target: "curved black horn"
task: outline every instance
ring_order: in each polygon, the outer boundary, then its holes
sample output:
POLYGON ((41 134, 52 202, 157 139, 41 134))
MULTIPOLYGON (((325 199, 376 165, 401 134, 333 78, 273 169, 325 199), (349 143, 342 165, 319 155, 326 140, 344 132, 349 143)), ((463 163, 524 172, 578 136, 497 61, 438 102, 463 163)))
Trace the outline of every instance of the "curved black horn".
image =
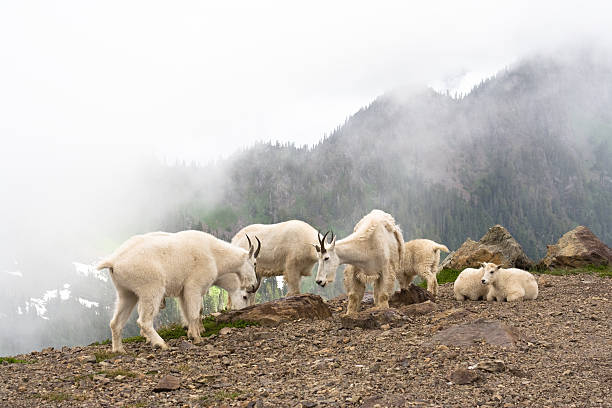
POLYGON ((323 236, 322 240, 321 241, 321 247, 322 251, 320 252, 326 252, 325 246, 326 238, 329 233, 329 229, 323 236))
POLYGON ((252 247, 252 243, 248 235, 249 234, 245 234, 246 237, 249 245, 249 249, 250 248, 252 247))
POLYGON ((261 247, 261 242, 257 236, 255 236, 256 239, 258 243, 258 246, 254 253, 254 258, 257 258, 259 254, 261 247))
POLYGON ((335 236, 333 232, 333 229, 331 232, 331 235, 329 243, 333 242, 335 236))

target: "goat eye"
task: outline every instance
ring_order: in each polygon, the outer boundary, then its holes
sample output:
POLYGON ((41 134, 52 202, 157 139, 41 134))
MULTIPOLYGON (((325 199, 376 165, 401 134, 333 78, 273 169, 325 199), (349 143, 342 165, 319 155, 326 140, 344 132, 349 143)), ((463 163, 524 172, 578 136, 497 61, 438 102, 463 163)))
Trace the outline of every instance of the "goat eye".
POLYGON ((329 260, 329 257, 325 257, 324 260, 329 260))
POLYGON ((245 294, 243 297, 244 300, 247 300, 247 296, 245 294))

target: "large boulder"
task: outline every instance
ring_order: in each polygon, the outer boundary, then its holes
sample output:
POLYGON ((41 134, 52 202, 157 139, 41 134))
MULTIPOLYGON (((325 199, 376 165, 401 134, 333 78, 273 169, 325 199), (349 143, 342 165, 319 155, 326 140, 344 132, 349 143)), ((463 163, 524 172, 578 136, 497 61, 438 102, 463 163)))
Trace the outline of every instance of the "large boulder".
POLYGON ((291 321, 299 319, 325 319, 331 317, 331 312, 328 306, 320 296, 311 294, 300 294, 302 295, 288 297, 247 307, 243 309, 226 312, 217 317, 217 322, 228 322, 240 320, 259 323, 264 326, 269 326, 278 324, 282 322, 291 321))
POLYGON ((547 255, 539 262, 538 267, 545 268, 560 268, 564 267, 573 268, 591 265, 607 265, 612 264, 612 249, 600 240, 586 226, 579 226, 563 235, 556 244, 547 246, 547 255))
POLYGON ((533 263, 524 252, 521 246, 502 225, 495 225, 489 229, 487 233, 477 242, 468 238, 460 248, 448 255, 441 265, 442 268, 448 268, 460 270, 470 267, 474 268, 478 268, 482 262, 490 262, 507 267, 514 267, 527 270, 533 266, 533 263))

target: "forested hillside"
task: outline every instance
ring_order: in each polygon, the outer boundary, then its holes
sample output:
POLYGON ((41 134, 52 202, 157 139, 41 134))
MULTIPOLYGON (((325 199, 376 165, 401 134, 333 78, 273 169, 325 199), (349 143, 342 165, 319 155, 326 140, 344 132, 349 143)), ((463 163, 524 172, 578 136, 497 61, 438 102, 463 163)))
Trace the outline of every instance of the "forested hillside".
POLYGON ((322 229, 332 228, 342 236, 365 214, 375 207, 391 212, 403 228, 405 239, 425 237, 440 241, 455 250, 468 236, 477 239, 493 224, 499 223, 508 228, 533 259, 543 256, 546 246, 578 224, 586 225, 605 242, 612 242, 612 67, 588 53, 561 58, 532 58, 509 68, 477 86, 467 96, 455 98, 425 89, 419 92, 397 91, 383 95, 355 114, 313 148, 267 143, 258 144, 232 157, 225 183, 223 197, 214 208, 198 205, 196 198, 171 217, 168 228, 175 229, 201 227, 227 238, 244 225, 257 222, 270 223, 295 218, 303 219, 322 229))

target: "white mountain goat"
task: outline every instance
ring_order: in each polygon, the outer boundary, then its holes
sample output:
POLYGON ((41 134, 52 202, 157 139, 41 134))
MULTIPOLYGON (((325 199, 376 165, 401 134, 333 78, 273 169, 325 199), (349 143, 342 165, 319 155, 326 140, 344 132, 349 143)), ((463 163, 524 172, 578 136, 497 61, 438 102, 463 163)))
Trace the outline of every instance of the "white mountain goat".
POLYGON ((401 229, 396 225, 392 216, 380 210, 374 210, 358 222, 352 234, 338 242, 332 233, 331 243, 326 247, 326 233, 316 247, 319 260, 316 281, 320 286, 324 286, 333 279, 339 265, 346 264, 344 281, 348 296, 347 315, 359 311, 365 288, 366 283, 373 282, 375 307, 380 308, 389 308, 388 299, 394 288, 395 276, 400 267, 404 250, 404 244, 401 229))
POLYGON ((437 274, 439 270, 440 252, 450 252, 446 246, 427 239, 416 239, 404 243, 404 256, 401 269, 397 276, 401 288, 406 290, 416 275, 419 276, 427 282, 427 290, 437 297, 438 290, 437 274))
MULTIPOLYGON (((294 220, 273 224, 255 224, 242 228, 232 239, 232 244, 245 248, 249 245, 245 238, 246 234, 259 236, 265 244, 257 260, 257 270, 260 278, 264 277, 283 276, 288 288, 288 296, 298 295, 300 291, 301 276, 310 276, 313 268, 318 259, 314 246, 318 239, 318 231, 304 221, 294 220)), ((248 305, 255 304, 255 294, 250 294, 248 305)))
MULTIPOLYGON (((239 275, 234 273, 229 273, 218 277, 218 279, 212 284, 228 292, 228 299, 227 310, 238 310, 249 306, 249 298, 250 296, 254 297, 255 293, 249 293, 243 288, 239 275)), ((258 286, 259 288, 260 278, 258 275, 258 286)))
POLYGON ((121 336, 121 332, 134 307, 138 303, 138 323, 142 335, 156 347, 169 348, 153 327, 153 319, 157 315, 162 299, 166 296, 179 297, 180 305, 188 326, 188 335, 197 343, 201 342, 200 332, 201 328, 200 312, 202 305, 202 296, 219 277, 232 272, 239 276, 242 286, 250 292, 257 291, 256 260, 261 244, 256 249, 251 245, 248 251, 218 239, 211 235, 200 231, 185 231, 176 233, 165 233, 159 232, 135 236, 127 240, 112 254, 97 266, 98 270, 108 268, 117 292, 117 301, 114 316, 110 323, 112 334, 112 352, 124 352, 121 336))
POLYGON ((489 287, 481 282, 484 274, 484 268, 466 268, 458 276, 453 285, 453 289, 456 300, 462 301, 468 298, 474 301, 481 299, 485 300, 489 287))
POLYGON ((481 282, 489 287, 486 300, 491 301, 495 300, 500 301, 506 300, 510 302, 531 299, 536 299, 538 295, 538 285, 534 276, 530 273, 521 269, 513 268, 506 269, 492 263, 481 263, 484 269, 484 273, 481 282))

